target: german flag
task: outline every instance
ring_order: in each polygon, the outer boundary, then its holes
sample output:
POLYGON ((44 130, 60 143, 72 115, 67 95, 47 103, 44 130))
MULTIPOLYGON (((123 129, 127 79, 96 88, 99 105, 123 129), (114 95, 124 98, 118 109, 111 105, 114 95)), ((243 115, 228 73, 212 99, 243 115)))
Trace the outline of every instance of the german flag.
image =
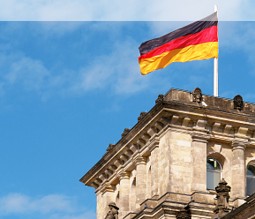
POLYGON ((217 12, 216 12, 205 18, 190 24, 186 26, 169 33, 161 37, 150 40, 145 42, 140 45, 139 49, 140 53, 140 57, 138 58, 141 72, 141 74, 145 75, 155 70, 164 68, 170 64, 174 62, 185 62, 195 60, 200 60, 214 58, 218 57, 218 26, 217 12))

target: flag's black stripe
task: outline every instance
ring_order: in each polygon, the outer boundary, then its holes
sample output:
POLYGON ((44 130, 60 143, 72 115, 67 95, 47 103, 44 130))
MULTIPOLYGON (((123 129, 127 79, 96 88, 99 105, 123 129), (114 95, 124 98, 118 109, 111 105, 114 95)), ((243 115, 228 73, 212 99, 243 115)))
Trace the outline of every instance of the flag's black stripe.
POLYGON ((140 54, 141 55, 145 54, 150 51, 174 39, 187 35, 197 33, 204 29, 218 24, 216 12, 203 19, 192 23, 186 26, 176 30, 158 38, 153 39, 145 42, 141 44, 139 48, 140 54))

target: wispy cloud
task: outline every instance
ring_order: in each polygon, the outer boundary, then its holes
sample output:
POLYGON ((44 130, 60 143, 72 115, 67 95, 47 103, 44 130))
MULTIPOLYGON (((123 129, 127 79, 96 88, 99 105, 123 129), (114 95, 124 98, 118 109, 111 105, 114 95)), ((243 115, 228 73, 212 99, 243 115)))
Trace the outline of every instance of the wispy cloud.
POLYGON ((75 0, 71 1, 67 0, 36 0, 38 1, 26 0, 21 1, 19 0, 1 0, 0 16, 1 20, 53 20, 57 21, 76 20, 90 21, 95 20, 103 21, 107 20, 116 21, 125 21, 148 20, 152 21, 159 20, 194 20, 204 16, 205 12, 210 13, 213 9, 215 3, 218 5, 220 13, 221 20, 255 20, 255 15, 252 10, 254 7, 254 0, 249 0, 245 1, 239 0, 226 1, 214 0, 210 0, 206 1, 202 0, 187 0, 177 1, 161 0, 157 1, 149 0, 145 2, 133 0, 127 1, 112 0, 110 5, 108 0, 103 0, 94 1, 86 0, 75 0))
POLYGON ((95 218, 95 212, 89 210, 85 208, 80 204, 78 202, 74 197, 69 197, 64 195, 56 194, 52 194, 39 197, 33 197, 23 194, 12 193, 5 196, 0 197, 0 217, 11 216, 15 217, 15 215, 24 216, 24 218, 33 218, 36 214, 36 218, 41 219, 39 218, 56 219, 91 219, 95 218))
MULTIPOLYGON (((109 41, 112 45, 102 45, 107 49, 99 51, 96 55, 89 55, 87 61, 84 55, 84 62, 79 63, 74 69, 72 63, 69 65, 58 59, 59 55, 65 56, 61 50, 63 48, 61 44, 58 48, 53 45, 53 49, 59 48, 60 52, 55 52, 53 66, 48 63, 47 56, 40 58, 40 47, 34 47, 38 52, 29 52, 18 49, 24 47, 22 42, 20 46, 12 45, 9 39, 5 40, 6 43, 0 46, 0 62, 1 72, 0 77, 1 81, 0 88, 1 95, 7 94, 14 89, 19 91, 20 95, 23 92, 31 92, 40 96, 43 101, 54 96, 61 96, 63 97, 77 95, 82 95, 92 91, 109 91, 117 95, 121 94, 130 95, 143 91, 157 82, 150 77, 144 77, 140 75, 138 61, 138 46, 140 42, 136 42, 134 38, 126 36, 123 39, 122 26, 118 23, 95 23, 91 22, 85 36, 81 38, 85 44, 82 49, 85 55, 95 53, 95 47, 87 48, 88 44, 94 44, 98 41, 92 39, 98 35, 112 36, 109 41), (9 48, 5 47, 10 43, 9 48)), ((59 41, 63 38, 68 37, 69 31, 82 29, 80 22, 66 23, 67 29, 66 31, 64 23, 60 22, 58 28, 53 27, 58 23, 38 23, 34 25, 35 37, 39 41, 35 44, 40 46, 40 42, 44 42, 44 45, 51 46, 46 42, 53 40, 59 41), (52 28, 55 29, 55 33, 48 30, 52 28), (52 37, 58 35, 57 39, 52 37), (42 27, 38 29, 38 25, 42 27)), ((4 30, 7 37, 13 35, 22 31, 16 31, 21 27, 10 24, 4 30)), ((33 31, 31 26, 27 25, 23 27, 33 31)), ((78 56, 75 48, 72 52, 78 56)), ((78 42, 70 42, 72 46, 78 42)))

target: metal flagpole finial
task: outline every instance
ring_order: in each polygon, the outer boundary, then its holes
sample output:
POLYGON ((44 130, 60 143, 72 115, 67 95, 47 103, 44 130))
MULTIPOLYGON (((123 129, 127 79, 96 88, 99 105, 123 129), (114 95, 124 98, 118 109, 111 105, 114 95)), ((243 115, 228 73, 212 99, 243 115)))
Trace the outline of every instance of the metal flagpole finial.
POLYGON ((214 12, 218 12, 218 8, 216 4, 214 6, 214 12))

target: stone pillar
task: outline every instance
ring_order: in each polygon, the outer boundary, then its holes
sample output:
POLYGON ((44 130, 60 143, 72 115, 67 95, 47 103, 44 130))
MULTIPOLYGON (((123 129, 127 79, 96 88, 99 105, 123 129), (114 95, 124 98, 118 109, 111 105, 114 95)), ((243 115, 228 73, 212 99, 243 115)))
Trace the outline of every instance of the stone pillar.
POLYGON ((246 144, 246 142, 244 141, 238 140, 234 140, 232 143, 232 160, 231 164, 232 176, 232 183, 231 185, 232 189, 231 198, 234 199, 244 199, 245 197, 245 192, 246 184, 245 186, 246 176, 246 172, 245 161, 244 152, 246 144))
POLYGON ((206 170, 207 156, 207 152, 208 136, 204 134, 200 134, 196 133, 192 135, 192 147, 193 167, 193 172, 192 187, 191 187, 193 192, 196 191, 203 191, 203 192, 207 190, 206 185, 207 185, 206 178, 206 174, 207 168, 206 170))
POLYGON ((159 178, 158 160, 159 158, 159 140, 158 138, 154 138, 154 139, 150 146, 151 156, 150 154, 151 164, 151 179, 152 177, 151 186, 151 191, 152 197, 158 195, 158 190, 159 184, 158 186, 159 178))
POLYGON ((141 203, 145 200, 146 190, 146 176, 145 178, 146 170, 146 160, 144 157, 140 156, 136 158, 136 208, 139 208, 141 203))
POLYGON ((130 209, 129 208, 129 198, 130 186, 129 173, 125 171, 124 171, 122 172, 121 172, 119 177, 120 181, 119 192, 119 206, 118 206, 120 210, 119 209, 119 214, 120 218, 123 218, 128 213, 130 209))

